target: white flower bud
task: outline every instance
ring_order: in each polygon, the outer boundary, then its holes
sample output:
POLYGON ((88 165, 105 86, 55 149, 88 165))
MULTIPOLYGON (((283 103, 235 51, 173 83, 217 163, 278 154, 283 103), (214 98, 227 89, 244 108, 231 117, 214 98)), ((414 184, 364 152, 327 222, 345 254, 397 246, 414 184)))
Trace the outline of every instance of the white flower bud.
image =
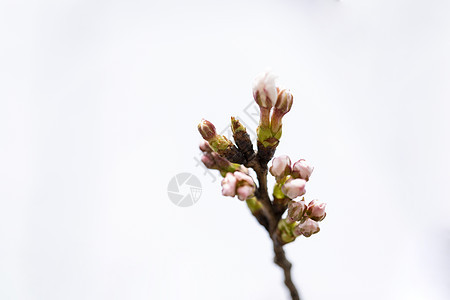
POLYGON ((290 159, 287 155, 284 155, 273 158, 272 165, 269 170, 271 174, 277 178, 277 180, 282 178, 290 174, 291 170, 291 163, 290 159))
POLYGON ((285 90, 280 91, 278 95, 277 100, 274 108, 280 111, 280 113, 285 114, 289 112, 292 106, 293 102, 293 96, 289 90, 283 89, 285 90))
POLYGON ((320 231, 319 224, 315 221, 309 218, 307 218, 307 219, 294 228, 294 235, 297 236, 304 235, 305 237, 309 237, 313 234, 317 233, 320 231))
POLYGON ((225 197, 226 196, 234 197, 236 193, 236 187, 237 181, 233 173, 227 173, 225 177, 222 181, 222 193, 225 197))
POLYGON ((305 202, 303 198, 302 200, 297 202, 293 201, 290 202, 288 208, 288 217, 290 222, 294 222, 299 221, 301 220, 305 212, 307 207, 305 202))
POLYGON ((258 75, 256 77, 253 84, 253 95, 255 100, 260 107, 267 108, 272 108, 275 104, 277 100, 277 89, 275 81, 276 77, 275 75, 269 72, 265 72, 258 75))
POLYGON ((244 185, 237 188, 237 195, 239 200, 243 201, 249 198, 254 194, 255 188, 254 186, 244 185))
POLYGON ((308 216, 312 219, 316 221, 321 221, 325 218, 326 214, 325 210, 326 206, 326 203, 321 202, 318 200, 312 200, 308 205, 307 212, 306 212, 308 216))
POLYGON ((281 189, 284 194, 291 199, 293 199, 306 193, 305 187, 306 183, 306 181, 302 179, 294 179, 290 178, 292 179, 288 179, 281 189))
POLYGON ((305 180, 308 181, 314 169, 314 167, 309 164, 306 160, 302 159, 298 160, 300 161, 295 162, 292 168, 292 176, 295 178, 300 178, 305 180))
POLYGON ((255 185, 252 178, 248 175, 239 171, 235 171, 234 173, 228 172, 222 182, 222 195, 227 196, 233 197, 237 195, 239 199, 243 201, 251 197, 254 193, 255 189, 255 185))

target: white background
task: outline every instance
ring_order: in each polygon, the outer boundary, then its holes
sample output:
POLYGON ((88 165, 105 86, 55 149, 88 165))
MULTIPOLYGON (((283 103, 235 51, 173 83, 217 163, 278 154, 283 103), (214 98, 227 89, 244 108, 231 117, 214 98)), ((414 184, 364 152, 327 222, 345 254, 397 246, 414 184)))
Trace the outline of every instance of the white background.
POLYGON ((279 75, 280 82, 294 91, 294 107, 285 118, 282 141, 277 153, 290 155, 293 160, 308 158, 316 167, 308 187, 307 199, 318 198, 328 203, 328 213, 320 233, 308 239, 301 238, 285 248, 294 265, 293 276, 305 299, 449 299, 450 273, 450 158, 450 103, 450 3, 446 1, 369 1, 293 0, 231 1, 1 1, 0 11, 0 299, 288 299, 280 270, 272 262, 271 242, 240 200, 221 197, 219 180, 213 183, 193 158, 199 157, 197 123, 204 116, 223 130, 233 114, 250 123, 242 111, 251 101, 252 77, 269 67, 279 75), (180 172, 192 172, 202 181, 203 193, 197 205, 181 209, 169 201, 166 188, 170 179, 180 172))

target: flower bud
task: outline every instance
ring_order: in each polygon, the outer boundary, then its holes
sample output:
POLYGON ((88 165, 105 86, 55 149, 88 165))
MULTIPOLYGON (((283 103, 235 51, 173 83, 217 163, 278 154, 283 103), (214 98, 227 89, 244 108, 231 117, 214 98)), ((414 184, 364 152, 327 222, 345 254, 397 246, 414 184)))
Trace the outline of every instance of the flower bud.
POLYGON ((273 159, 272 164, 272 165, 269 170, 271 174, 277 178, 277 180, 279 180, 286 176, 290 174, 291 170, 291 163, 290 159, 287 155, 283 155, 273 159))
POLYGON ((234 197, 236 193, 236 189, 237 181, 233 173, 227 173, 225 177, 222 181, 221 183, 222 185, 222 193, 225 197, 226 196, 234 197))
POLYGON ((306 191, 305 189, 306 181, 302 179, 295 179, 289 178, 286 182, 282 187, 282 191, 285 195, 291 199, 293 199, 299 196, 302 196, 306 191))
POLYGON ((217 169, 222 170, 227 170, 230 168, 231 164, 226 158, 222 157, 216 152, 211 152, 211 156, 213 159, 217 167, 217 169))
POLYGON ((294 235, 297 236, 304 235, 305 237, 309 237, 313 234, 317 233, 320 231, 319 224, 315 221, 309 218, 305 220, 296 227, 294 229, 294 235))
POLYGON ((308 181, 314 169, 314 167, 309 164, 306 160, 302 159, 298 160, 300 161, 295 162, 292 168, 292 176, 295 178, 300 178, 305 180, 308 181))
POLYGON ((201 160, 206 167, 210 169, 214 169, 216 168, 216 164, 213 157, 212 157, 211 153, 205 153, 201 158, 201 160))
POLYGON ((258 75, 256 77, 253 84, 253 96, 257 104, 261 107, 270 109, 274 106, 277 100, 277 90, 275 81, 276 77, 275 75, 269 72, 265 72, 258 75))
POLYGON ((307 208, 304 198, 302 200, 297 202, 293 201, 290 202, 288 208, 288 221, 293 222, 300 221, 302 218, 307 208))
POLYGON ((325 210, 326 206, 326 203, 321 202, 318 200, 312 200, 308 205, 306 213, 311 219, 317 221, 321 221, 325 218, 326 214, 325 210))
POLYGON ((229 196, 233 197, 237 195, 239 199, 243 201, 253 196, 255 189, 255 184, 250 176, 239 171, 235 171, 234 173, 228 172, 222 182, 222 194, 225 196, 229 196))
POLYGON ((281 114, 282 113, 285 114, 289 112, 292 106, 293 102, 293 96, 289 90, 283 89, 285 90, 281 90, 278 94, 277 100, 275 104, 275 109, 279 110, 281 114))
POLYGON ((212 123, 204 119, 202 119, 200 123, 198 125, 198 129, 203 138, 207 141, 209 141, 215 137, 217 135, 215 127, 212 123))
POLYGON ((254 186, 244 185, 239 187, 238 187, 236 192, 239 200, 243 201, 251 197, 249 196, 253 196, 255 188, 254 186))
POLYGON ((273 134, 277 134, 277 132, 279 136, 278 139, 281 137, 282 119, 285 114, 289 112, 292 106, 293 101, 293 97, 289 90, 282 90, 278 95, 276 104, 275 105, 272 115, 271 122, 271 130, 273 134))
POLYGON ((252 178, 248 175, 242 172, 238 171, 237 171, 233 173, 235 174, 234 175, 238 181, 242 184, 251 185, 249 186, 254 186, 254 183, 252 178))
POLYGON ((199 145, 200 150, 203 152, 211 153, 213 151, 210 146, 208 142, 206 140, 202 140, 199 145))

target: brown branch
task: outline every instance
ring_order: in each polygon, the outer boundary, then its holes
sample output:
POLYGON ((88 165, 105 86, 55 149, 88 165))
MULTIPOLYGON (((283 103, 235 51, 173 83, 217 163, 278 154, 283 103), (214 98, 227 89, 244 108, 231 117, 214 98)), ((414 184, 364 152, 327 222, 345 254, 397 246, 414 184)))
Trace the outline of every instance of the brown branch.
POLYGON ((274 262, 283 269, 285 280, 284 282, 287 287, 288 288, 291 295, 292 300, 300 300, 299 292, 298 291, 295 285, 292 280, 291 271, 292 264, 287 260, 283 247, 278 241, 277 236, 273 236, 275 237, 272 237, 274 252, 275 252, 275 257, 274 262))
POLYGON ((257 199, 264 205, 264 213, 269 225, 268 227, 264 226, 268 232, 273 243, 273 247, 275 255, 274 262, 283 269, 285 279, 284 282, 290 293, 292 300, 300 300, 299 292, 292 280, 291 271, 292 264, 287 259, 283 248, 283 244, 280 240, 280 234, 277 228, 278 223, 282 215, 286 208, 282 211, 275 211, 268 193, 267 180, 267 165, 261 165, 260 161, 256 157, 247 164, 247 167, 253 168, 257 176, 258 182, 258 187, 256 195, 257 199))
POLYGON ((236 119, 232 118, 232 122, 233 136, 238 147, 236 148, 246 158, 245 166, 254 170, 257 176, 258 186, 254 196, 259 200, 264 208, 257 213, 253 212, 253 214, 260 224, 267 230, 272 241, 275 255, 274 262, 283 269, 285 279, 284 283, 289 290, 292 300, 300 300, 299 293, 292 280, 291 271, 292 264, 287 259, 284 251, 280 233, 277 227, 278 223, 287 207, 287 205, 273 205, 268 192, 267 180, 268 170, 267 164, 271 159, 275 152, 277 144, 271 147, 265 147, 258 141, 258 153, 253 153, 253 145, 248 135, 243 129, 237 130, 241 125, 236 119))

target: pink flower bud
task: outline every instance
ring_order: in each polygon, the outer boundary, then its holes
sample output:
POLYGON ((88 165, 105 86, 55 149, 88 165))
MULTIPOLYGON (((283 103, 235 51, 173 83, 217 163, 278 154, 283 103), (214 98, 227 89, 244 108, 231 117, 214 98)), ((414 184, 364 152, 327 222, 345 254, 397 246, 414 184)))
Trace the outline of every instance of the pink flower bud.
POLYGON ((251 197, 254 193, 255 188, 254 186, 244 185, 237 188, 237 195, 239 200, 243 201, 251 197))
POLYGON ((275 105, 275 109, 279 110, 281 113, 285 114, 289 112, 292 106, 293 102, 293 97, 290 91, 285 89, 281 91, 280 91, 278 95, 277 100, 275 105))
POLYGON ((302 159, 298 160, 300 161, 295 162, 292 168, 292 176, 295 178, 300 178, 305 180, 308 181, 314 169, 314 167, 309 164, 306 160, 302 159))
POLYGON ((306 190, 305 189, 306 181, 302 179, 295 179, 289 178, 286 182, 282 187, 281 189, 284 194, 291 199, 293 199, 304 194, 305 194, 306 190))
POLYGON ((226 196, 234 197, 236 193, 236 189, 237 181, 233 173, 227 173, 225 177, 222 181, 222 193, 225 197, 226 196))
POLYGON ((278 180, 290 174, 291 170, 291 162, 289 157, 285 155, 283 155, 273 159, 272 164, 272 165, 269 170, 271 174, 277 178, 277 180, 278 180))
POLYGON ((217 135, 216 132, 215 126, 210 122, 204 119, 202 119, 200 123, 198 125, 198 129, 200 133, 205 140, 209 141, 217 135))
POLYGON ((215 163, 215 164, 219 170, 226 170, 230 167, 231 163, 225 158, 220 156, 217 152, 211 152, 211 156, 213 159, 215 163))
POLYGON ((254 186, 254 183, 252 178, 248 175, 242 172, 238 171, 237 171, 233 173, 239 183, 242 184, 253 186, 254 186))
POLYGON ((317 233, 320 231, 319 224, 315 221, 309 218, 305 220, 296 227, 294 229, 294 235, 297 236, 304 235, 305 237, 309 237, 313 234, 317 233))
POLYGON ((307 211, 306 212, 309 217, 313 220, 317 221, 321 221, 325 218, 326 214, 325 210, 326 206, 326 203, 321 202, 318 200, 312 200, 308 205, 307 211))
POLYGON ((210 169, 212 169, 216 167, 215 161, 214 160, 211 154, 212 153, 205 153, 201 158, 201 160, 206 167, 210 169))
POLYGON ((239 171, 235 171, 234 173, 228 172, 222 182, 222 194, 225 196, 229 196, 233 197, 237 194, 239 199, 243 201, 247 199, 253 195, 255 190, 255 185, 252 178, 250 176, 239 171))
POLYGON ((200 150, 203 152, 211 153, 213 151, 210 146, 208 142, 206 140, 202 140, 199 145, 200 150))
POLYGON ((255 78, 253 85, 253 95, 255 100, 260 107, 267 108, 272 108, 275 104, 277 100, 277 89, 275 81, 276 77, 275 75, 269 72, 264 73, 260 74, 255 78))
POLYGON ((271 120, 271 129, 273 133, 277 133, 281 130, 282 124, 282 119, 285 114, 290 111, 293 101, 293 97, 291 93, 287 90, 282 90, 278 95, 276 104, 275 105, 272 115, 271 120))
POLYGON ((293 201, 290 202, 288 208, 288 218, 290 222, 294 222, 299 221, 301 220, 305 212, 307 207, 305 202, 303 198, 302 200, 297 202, 293 201))

